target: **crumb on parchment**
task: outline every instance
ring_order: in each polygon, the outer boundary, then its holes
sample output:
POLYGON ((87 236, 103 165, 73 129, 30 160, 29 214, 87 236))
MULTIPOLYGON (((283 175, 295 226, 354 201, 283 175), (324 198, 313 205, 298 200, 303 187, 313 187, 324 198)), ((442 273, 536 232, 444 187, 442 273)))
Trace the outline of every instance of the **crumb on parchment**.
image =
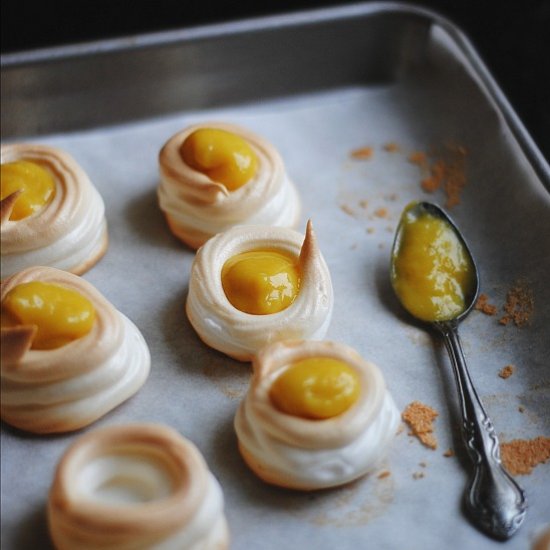
POLYGON ((354 211, 351 207, 346 204, 342 204, 341 206, 340 204, 340 209, 345 213, 351 216, 355 216, 355 212, 354 211))
POLYGON ((499 321, 500 324, 505 325, 512 323, 519 328, 530 322, 534 309, 534 300, 533 293, 525 281, 520 281, 516 282, 508 292, 505 303, 503 307, 505 314, 499 321))
POLYGON ((421 151, 413 151, 408 157, 408 161, 413 164, 423 167, 427 166, 428 164, 428 158, 425 152, 421 151))
POLYGON ((380 207, 374 211, 374 216, 381 218, 387 218, 389 214, 389 213, 388 209, 384 207, 380 207))
POLYGON ((449 209, 461 203, 461 195, 467 183, 466 172, 466 163, 467 151, 465 147, 452 143, 448 143, 441 147, 439 152, 431 152, 429 156, 425 151, 413 151, 408 157, 409 162, 419 167, 423 176, 420 181, 420 186, 425 192, 432 193, 442 188, 446 196, 445 207, 449 209))
POLYGON ((373 155, 374 151, 373 148, 369 146, 365 146, 354 150, 350 153, 351 157, 355 159, 362 160, 366 160, 370 159, 373 155))
POLYGON ((418 401, 414 401, 406 407, 402 414, 402 418, 410 427, 412 431, 411 434, 416 436, 426 446, 434 450, 437 448, 437 441, 433 432, 434 430, 433 423, 435 419, 439 414, 435 409, 418 401))
POLYGON ((480 311, 485 314, 491 316, 497 314, 497 307, 494 305, 489 303, 489 298, 486 294, 482 293, 478 297, 475 306, 474 306, 476 310, 480 311))
POLYGON ((499 377, 505 379, 509 378, 514 372, 515 368, 513 365, 507 365, 501 369, 498 374, 499 377))
POLYGON ((395 153, 393 152, 398 152, 399 150, 400 149, 398 144, 394 142, 387 142, 389 143, 384 144, 383 148, 386 152, 395 153))
POLYGON ((526 475, 531 474, 532 470, 538 465, 544 463, 550 459, 550 437, 539 436, 533 439, 518 439, 501 443, 500 448, 502 461, 507 471, 512 475, 526 475))

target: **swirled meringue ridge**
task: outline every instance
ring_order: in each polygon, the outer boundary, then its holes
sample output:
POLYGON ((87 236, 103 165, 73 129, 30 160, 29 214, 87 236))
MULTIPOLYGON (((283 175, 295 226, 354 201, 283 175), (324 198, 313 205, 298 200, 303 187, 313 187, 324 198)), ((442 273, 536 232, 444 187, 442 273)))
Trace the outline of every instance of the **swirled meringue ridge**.
POLYGON ((171 137, 162 148, 159 155, 160 182, 158 189, 159 204, 173 233, 192 248, 198 248, 212 236, 225 231, 238 224, 254 225, 261 224, 292 228, 298 223, 300 212, 300 199, 296 188, 287 175, 281 156, 269 142, 248 130, 232 124, 214 122, 207 124, 199 124, 191 126, 171 137), (181 156, 180 149, 186 138, 199 128, 211 128, 224 130, 238 135, 246 140, 258 158, 258 165, 255 177, 237 190, 230 192, 220 183, 213 181, 206 175, 188 166, 181 156))
POLYGON ((150 366, 150 355, 148 347, 139 330, 129 319, 111 305, 91 284, 79 277, 55 268, 43 267, 33 267, 14 275, 3 282, 1 293, 2 300, 11 289, 24 282, 39 281, 61 285, 80 293, 91 301, 95 308, 96 318, 93 328, 88 334, 61 347, 49 350, 26 349, 18 356, 9 356, 9 340, 3 336, 10 331, 2 329, 3 342, 1 376, 1 415, 3 420, 17 428, 37 433, 65 432, 75 430, 90 424, 120 404, 138 391, 148 377, 150 366))
POLYGON ((274 341, 295 338, 319 339, 324 337, 330 323, 334 301, 330 273, 318 247, 311 222, 307 223, 306 236, 292 229, 266 226, 238 226, 214 237, 199 249, 192 265, 186 309, 189 320, 199 336, 207 345, 241 361, 250 361, 261 348, 274 341), (221 274, 223 266, 230 257, 245 251, 262 248, 277 249, 287 252, 298 258, 301 270, 301 284, 297 297, 289 307, 277 313, 262 315, 248 314, 237 309, 228 300, 222 286, 221 274))
POLYGON ((196 446, 167 425, 145 423, 118 425, 91 431, 74 442, 59 462, 48 499, 48 514, 50 533, 57 548, 66 550, 88 548, 120 550, 128 549, 187 550, 222 550, 227 548, 229 535, 223 508, 223 491, 196 446))
POLYGON ((25 160, 39 164, 53 176, 56 187, 55 197, 36 213, 20 220, 12 221, 3 216, 1 228, 1 247, 2 277, 4 278, 31 266, 38 265, 51 266, 78 274, 82 274, 93 266, 105 253, 108 243, 107 225, 103 200, 85 172, 69 154, 54 147, 28 144, 2 145, 1 152, 1 163, 25 160))
POLYGON ((302 490, 320 489, 341 485, 361 477, 376 467, 385 455, 399 424, 399 414, 378 367, 372 363, 364 360, 352 349, 340 343, 312 341, 287 341, 276 343, 263 349, 253 363, 254 375, 248 392, 237 411, 234 423, 242 456, 253 471, 266 482, 284 487, 302 490), (361 382, 361 395, 357 402, 345 412, 335 417, 323 420, 312 420, 289 415, 276 409, 269 397, 269 391, 273 382, 291 363, 306 357, 330 357, 344 361, 358 372, 361 382))

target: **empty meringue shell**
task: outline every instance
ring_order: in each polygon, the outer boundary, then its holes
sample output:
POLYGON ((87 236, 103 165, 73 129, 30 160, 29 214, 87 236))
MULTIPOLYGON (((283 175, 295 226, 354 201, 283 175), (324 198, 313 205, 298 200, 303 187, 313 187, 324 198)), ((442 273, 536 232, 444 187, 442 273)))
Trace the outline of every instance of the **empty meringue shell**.
POLYGON ((197 448, 173 429, 163 425, 144 423, 112 426, 91 431, 77 439, 67 450, 58 464, 48 500, 48 517, 50 534, 56 548, 60 550, 104 549, 121 550, 127 549, 222 550, 228 547, 228 528, 223 509, 222 489, 197 448))

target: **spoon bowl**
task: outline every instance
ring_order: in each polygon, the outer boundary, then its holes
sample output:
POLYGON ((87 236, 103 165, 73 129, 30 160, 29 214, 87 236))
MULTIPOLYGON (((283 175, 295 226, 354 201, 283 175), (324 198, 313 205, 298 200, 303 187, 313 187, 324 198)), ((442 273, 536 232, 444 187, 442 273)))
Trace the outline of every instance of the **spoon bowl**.
POLYGON ((473 466, 473 474, 465 492, 465 508, 472 521, 485 533, 499 540, 506 540, 516 532, 524 520, 527 506, 524 492, 502 466, 498 439, 493 426, 476 391, 468 370, 458 335, 458 325, 474 307, 479 293, 479 275, 475 261, 464 238, 456 225, 442 208, 430 202, 413 202, 405 208, 396 232, 391 255, 391 279, 394 290, 403 307, 414 317, 436 329, 443 339, 450 358, 457 387, 462 419, 462 437, 473 466))

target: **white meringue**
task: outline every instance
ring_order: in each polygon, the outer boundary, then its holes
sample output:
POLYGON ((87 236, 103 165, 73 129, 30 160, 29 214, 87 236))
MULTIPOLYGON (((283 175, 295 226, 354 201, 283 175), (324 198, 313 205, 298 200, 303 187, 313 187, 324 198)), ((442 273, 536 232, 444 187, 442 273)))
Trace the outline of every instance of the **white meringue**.
POLYGON ((305 237, 293 229, 265 226, 238 226, 214 237, 199 249, 192 264, 186 310, 189 320, 201 339, 211 347, 241 361, 249 361, 264 346, 274 341, 293 338, 320 339, 326 334, 332 314, 334 298, 329 270, 317 244, 312 225, 308 222, 305 237), (277 313, 262 315, 249 314, 239 310, 230 303, 222 287, 221 272, 226 261, 233 256, 242 252, 262 248, 277 249, 288 252, 298 258, 301 275, 300 289, 293 303, 285 309, 277 313))
POLYGON ((13 329, 2 328, 1 401, 1 417, 7 423, 24 430, 37 433, 62 432, 76 430, 93 422, 136 393, 146 380, 150 369, 150 355, 148 347, 139 330, 130 320, 112 306, 91 284, 78 276, 51 267, 34 267, 23 271, 5 280, 0 288, 2 301, 11 289, 22 283, 36 281, 57 284, 76 291, 91 301, 95 309, 96 317, 92 330, 84 336, 56 349, 44 350, 29 349, 32 343, 33 327, 20 326, 13 329))
POLYGON ((227 548, 229 536, 225 515, 222 489, 196 447, 172 428, 158 424, 128 424, 108 427, 92 431, 76 440, 65 453, 58 465, 48 500, 48 514, 50 533, 56 548, 60 550, 124 549, 171 550, 222 550, 227 548))
POLYGON ((332 342, 298 341, 277 342, 261 351, 253 363, 253 376, 249 390, 237 412, 234 424, 241 454, 251 469, 266 482, 284 487, 303 490, 319 489, 341 485, 361 477, 376 467, 384 456, 400 422, 400 416, 379 369, 372 363, 364 360, 352 349, 342 344, 332 342), (357 371, 360 378, 361 392, 357 401, 345 413, 323 420, 313 420, 287 414, 278 410, 271 401, 269 393, 272 383, 290 364, 309 357, 327 357, 341 360, 357 371))
MULTIPOLYGON (((13 144, 1 146, 1 164, 23 160, 37 163, 51 173, 55 180, 56 192, 53 200, 31 216, 16 221, 8 220, 10 209, 2 207, 1 238, 1 261, 2 279, 31 266, 38 265, 51 266, 78 274, 82 274, 93 266, 103 255, 107 249, 108 241, 104 202, 84 171, 70 155, 56 148, 42 145, 22 144, 13 144)), ((9 204, 11 198, 7 197, 1 202, 9 204)))
POLYGON ((301 208, 298 192, 286 173, 282 159, 276 149, 264 139, 247 130, 232 124, 210 123, 193 125, 172 136, 161 149, 159 156, 160 182, 158 189, 159 204, 173 233, 192 248, 198 248, 212 236, 225 231, 237 224, 255 225, 261 224, 293 228, 298 222, 301 208), (200 128, 224 129, 245 139, 259 159, 255 176, 239 189, 230 192, 223 184, 214 181, 204 174, 188 166, 181 156, 180 147, 189 135, 200 128))

